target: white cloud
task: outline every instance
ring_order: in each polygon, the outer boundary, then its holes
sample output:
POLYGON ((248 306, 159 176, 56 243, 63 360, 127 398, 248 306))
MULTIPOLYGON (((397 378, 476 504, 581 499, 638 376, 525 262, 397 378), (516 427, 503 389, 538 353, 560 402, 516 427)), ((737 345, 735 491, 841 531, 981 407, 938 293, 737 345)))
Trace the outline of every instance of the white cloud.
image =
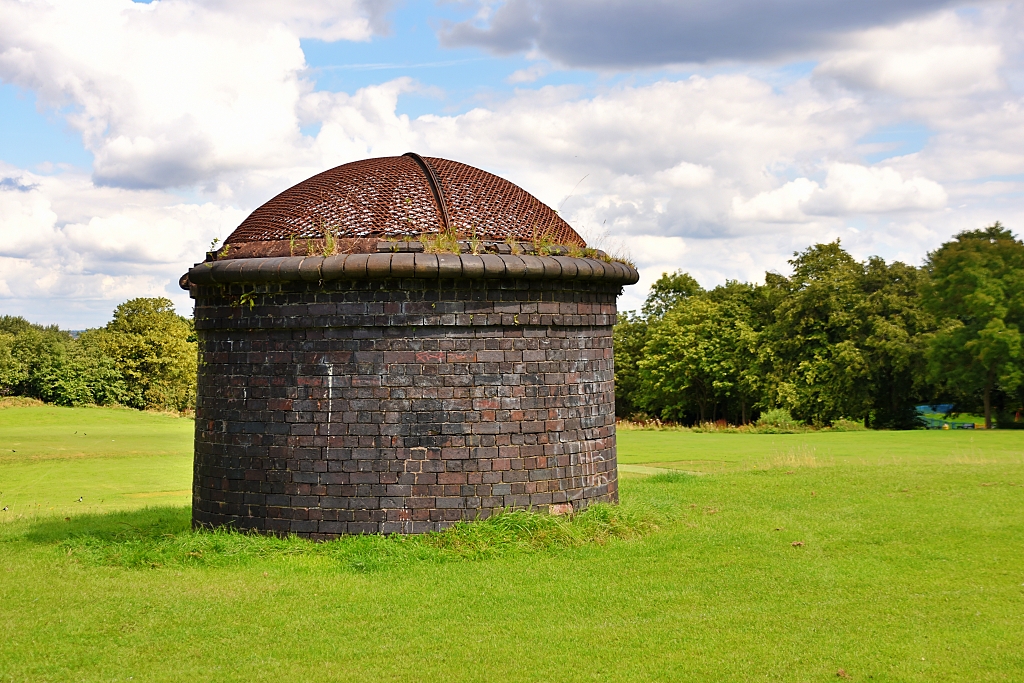
POLYGON ((801 222, 807 219, 802 209, 803 205, 820 189, 817 183, 806 178, 798 178, 775 190, 760 193, 749 200, 743 200, 739 197, 735 197, 732 204, 733 214, 738 220, 745 221, 780 222, 801 222))
POLYGON ((30 178, 11 175, 7 179, 15 182, 7 183, 8 187, 0 186, 0 216, 3 228, 3 238, 0 242, 0 256, 30 254, 48 246, 54 239, 53 227, 57 218, 46 195, 37 185, 29 184, 30 178))
POLYGON ((76 173, 42 176, 0 165, 0 177, 17 177, 23 189, 8 189, 0 182, 0 221, 4 238, 0 250, 0 297, 8 299, 7 309, 43 322, 87 320, 91 325, 105 319, 118 301, 137 296, 169 296, 186 312, 191 306, 186 295, 176 286, 179 275, 202 257, 213 237, 225 237, 248 212, 212 204, 182 204, 179 198, 164 192, 95 187, 88 177, 76 173), (91 313, 94 305, 100 319, 81 317, 83 307, 91 313))
POLYGON ((534 63, 528 67, 514 71, 506 80, 511 84, 520 84, 531 83, 545 76, 550 71, 550 67, 543 63, 534 63))
POLYGON ((938 210, 945 206, 947 198, 945 190, 937 182, 921 177, 905 179, 891 167, 871 168, 855 164, 835 163, 829 167, 824 187, 807 178, 798 178, 775 190, 763 192, 746 201, 736 196, 732 203, 732 215, 739 220, 781 223, 810 221, 814 216, 836 216, 896 212, 912 210, 938 210))
POLYGON ((998 71, 1004 60, 1003 51, 992 28, 982 27, 950 11, 923 20, 911 21, 897 26, 873 28, 851 37, 851 46, 825 59, 814 72, 819 76, 833 78, 850 87, 882 91, 902 96, 931 98, 999 89, 1002 83, 998 71))
POLYGON ((311 87, 300 77, 305 64, 299 37, 368 39, 373 23, 359 3, 347 0, 319 3, 242 2, 238 0, 204 3, 187 0, 164 0, 146 5, 124 0, 30 0, 0 4, 0 79, 36 91, 45 104, 71 108, 70 124, 82 133, 84 144, 95 156, 95 176, 100 183, 129 187, 189 186, 241 169, 271 168, 292 163, 297 149, 303 146, 296 110, 297 100, 311 87))
POLYGON ((802 85, 780 92, 763 82, 744 75, 721 75, 710 78, 694 77, 681 81, 663 81, 641 87, 622 87, 582 99, 574 89, 550 87, 517 93, 516 97, 490 110, 477 109, 455 117, 425 117, 409 122, 410 139, 437 153, 499 171, 556 207, 584 175, 590 174, 567 205, 571 215, 592 206, 594 218, 611 222, 635 213, 643 224, 620 225, 627 232, 653 234, 705 229, 712 222, 725 223, 730 201, 739 189, 745 192, 767 190, 774 182, 773 170, 816 163, 820 150, 843 148, 872 125, 853 99, 843 96, 830 100, 802 85), (687 215, 698 218, 700 225, 682 225, 677 218, 687 215))
POLYGON ((355 41, 369 40, 374 33, 385 33, 387 29, 385 17, 395 3, 390 0, 321 0, 305 3, 289 3, 276 0, 209 0, 203 4, 210 8, 215 8, 230 17, 245 15, 258 17, 261 22, 273 22, 282 24, 291 32, 303 38, 313 38, 330 42, 342 40, 355 41))
POLYGON ((714 169, 707 166, 682 161, 674 167, 656 172, 653 177, 657 181, 661 181, 672 187, 690 189, 709 186, 714 178, 714 169))
POLYGON ((896 171, 891 168, 871 168, 859 165, 838 163, 830 166, 824 188, 811 194, 802 208, 809 214, 834 216, 854 214, 898 212, 912 210, 938 210, 945 206, 947 198, 945 190, 935 181, 919 177, 905 179, 896 171))

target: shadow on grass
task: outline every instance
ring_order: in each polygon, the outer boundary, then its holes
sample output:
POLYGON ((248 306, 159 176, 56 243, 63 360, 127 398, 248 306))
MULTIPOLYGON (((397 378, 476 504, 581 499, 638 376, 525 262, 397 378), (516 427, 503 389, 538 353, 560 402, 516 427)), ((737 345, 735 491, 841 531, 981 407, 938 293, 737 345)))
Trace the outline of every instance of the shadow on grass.
POLYGON ((374 571, 421 562, 443 562, 486 559, 515 553, 546 552, 637 537, 656 530, 664 515, 650 509, 633 506, 594 505, 582 512, 560 517, 526 511, 504 511, 485 520, 458 524, 442 532, 410 536, 356 535, 318 544, 296 536, 283 538, 225 530, 192 530, 189 507, 153 507, 135 511, 80 515, 71 519, 51 518, 34 522, 21 538, 33 544, 52 546, 70 562, 91 566, 109 566, 136 569, 171 567, 223 567, 282 561, 294 565, 360 572, 374 571))
POLYGON ((129 511, 117 511, 105 513, 85 513, 68 518, 52 517, 42 518, 32 523, 23 537, 27 541, 38 544, 49 544, 65 542, 78 538, 90 538, 114 543, 132 537, 153 539, 190 532, 192 509, 188 506, 158 506, 129 511))

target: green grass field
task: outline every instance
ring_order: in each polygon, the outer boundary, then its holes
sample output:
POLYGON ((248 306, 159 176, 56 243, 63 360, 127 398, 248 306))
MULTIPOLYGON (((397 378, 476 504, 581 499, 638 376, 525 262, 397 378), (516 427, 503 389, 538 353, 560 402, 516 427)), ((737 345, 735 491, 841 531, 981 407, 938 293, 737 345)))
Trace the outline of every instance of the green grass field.
POLYGON ((126 411, 46 408, 0 409, 0 504, 10 507, 0 520, 0 681, 202 680, 489 681, 693 680, 698 681, 1012 681, 1024 679, 1024 435, 1020 432, 868 432, 773 435, 621 432, 622 506, 550 522, 525 515, 429 538, 353 538, 326 544, 192 532, 188 528, 191 420, 126 411))
POLYGON ((191 461, 193 421, 172 416, 124 409, 43 406, 0 409, 0 506, 10 508, 0 519, 43 514, 61 516, 162 504, 187 505, 191 498, 191 461))
POLYGON ((665 431, 622 431, 618 433, 620 465, 626 465, 625 470, 643 471, 647 468, 667 468, 716 473, 762 468, 809 467, 871 465, 911 466, 920 465, 953 465, 1024 464, 1024 432, 971 430, 921 430, 896 432, 875 431, 839 432, 814 432, 799 434, 756 434, 692 433, 665 431))

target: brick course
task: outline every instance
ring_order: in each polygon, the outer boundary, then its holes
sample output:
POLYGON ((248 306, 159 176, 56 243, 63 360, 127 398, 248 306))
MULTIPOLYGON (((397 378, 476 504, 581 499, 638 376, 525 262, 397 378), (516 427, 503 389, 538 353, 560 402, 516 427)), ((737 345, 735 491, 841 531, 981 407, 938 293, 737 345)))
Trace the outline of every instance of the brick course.
POLYGON ((193 494, 193 523, 323 539, 358 533, 415 533, 438 530, 461 520, 482 519, 502 508, 581 509, 594 501, 617 502, 612 332, 622 279, 524 278, 514 271, 499 277, 374 277, 369 268, 346 278, 344 263, 335 265, 333 278, 273 276, 269 267, 300 274, 302 259, 247 259, 269 263, 267 268, 244 266, 262 276, 258 282, 209 282, 215 278, 198 266, 183 281, 192 291, 200 353, 193 494))

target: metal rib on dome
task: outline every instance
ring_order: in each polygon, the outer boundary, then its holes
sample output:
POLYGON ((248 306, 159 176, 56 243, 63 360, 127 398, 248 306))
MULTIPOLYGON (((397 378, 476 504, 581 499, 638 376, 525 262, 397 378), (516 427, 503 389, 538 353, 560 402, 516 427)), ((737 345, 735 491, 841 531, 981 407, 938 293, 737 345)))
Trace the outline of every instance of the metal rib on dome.
POLYGON ((402 237, 453 230, 458 236, 501 241, 509 238, 526 242, 542 239, 555 244, 585 246, 585 242, 557 213, 515 184, 477 168, 445 159, 420 157, 411 153, 403 156, 363 160, 343 165, 314 176, 284 191, 254 211, 225 241, 230 244, 322 238, 328 230, 335 238, 402 237))

